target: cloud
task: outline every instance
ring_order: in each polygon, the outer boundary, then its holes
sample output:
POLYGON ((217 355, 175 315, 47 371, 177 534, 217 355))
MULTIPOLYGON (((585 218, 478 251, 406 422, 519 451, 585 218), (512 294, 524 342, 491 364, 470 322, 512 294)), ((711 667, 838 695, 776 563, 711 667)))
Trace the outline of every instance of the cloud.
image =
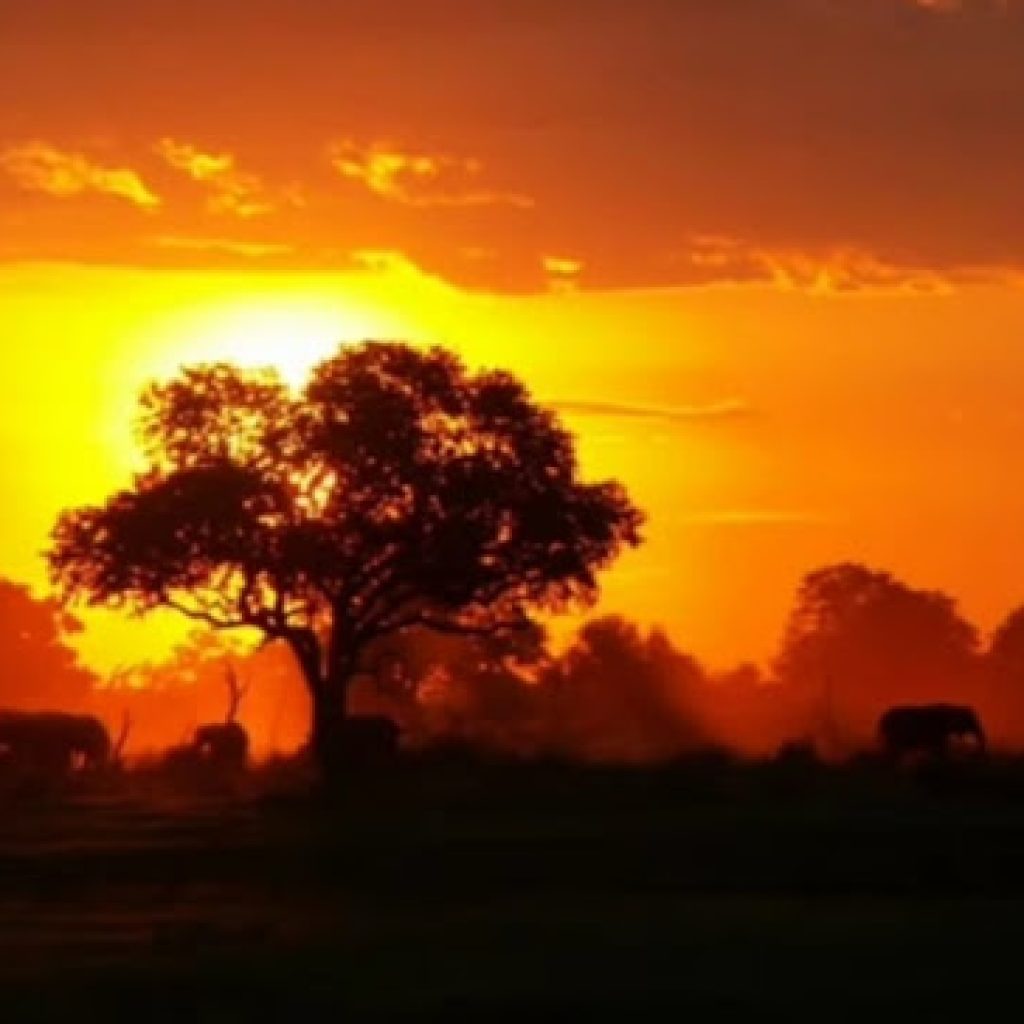
POLYGON ((569 278, 576 277, 582 270, 585 264, 580 260, 563 257, 543 257, 542 262, 545 271, 551 276, 569 278))
POLYGON ((1013 4, 1019 3, 1019 0, 903 0, 910 5, 928 11, 945 14, 960 13, 971 10, 975 12, 1005 13, 1009 12, 1013 4))
MULTIPOLYGON (((39 0, 5 27, 0 95, 19 96, 17 116, 39 138, 61 138, 71 125, 89 125, 111 139, 139 138, 159 111, 162 157, 222 218, 287 216, 287 237, 305 257, 324 248, 402 252, 429 273, 466 288, 495 292, 543 292, 553 288, 640 289, 739 283, 833 295, 871 291, 933 293, 973 281, 1011 281, 1024 267, 1024 62, 1024 2, 891 0, 485 0, 389 0, 387 5, 312 3, 275 6, 227 0, 204 4, 107 0, 91 5, 88 31, 73 0, 39 0), (303 211, 269 183, 302 180, 307 204, 303 211), (582 262, 580 274, 559 274, 550 259, 582 262), (81 82, 54 101, 47 91, 56 81, 81 82), (261 153, 257 177, 241 155, 261 153), (230 137, 231 147, 195 142, 230 137), (187 65, 188 76, 163 71, 187 65)), ((17 241, 22 251, 61 248, 34 220, 48 214, 24 203, 17 241)), ((188 222, 183 208, 174 234, 232 234, 188 222)), ((117 167, 147 166, 121 155, 117 167)), ((108 254, 117 239, 96 242, 108 254)))
POLYGON ((31 141, 10 147, 0 153, 0 166, 21 188, 63 198, 74 197, 89 193, 100 193, 116 197, 144 209, 155 209, 161 205, 161 199, 149 189, 137 172, 126 168, 108 168, 95 163, 82 154, 61 150, 45 142, 31 141))
POLYGON ((717 527, 754 528, 817 527, 835 525, 839 520, 820 513, 796 510, 772 509, 734 509, 715 511, 682 517, 679 521, 689 525, 717 527))
POLYGON ((664 407, 606 401, 572 400, 556 400, 548 404, 561 412, 570 415, 638 419, 677 422, 729 419, 752 415, 753 411, 747 402, 740 399, 728 399, 703 405, 664 407))
POLYGON ((225 153, 207 153, 191 144, 164 137, 154 146, 155 151, 168 165, 209 188, 210 192, 206 207, 211 213, 232 215, 246 220, 272 213, 282 204, 301 205, 301 198, 296 190, 288 190, 276 201, 269 196, 262 180, 256 175, 241 171, 232 155, 225 153))
POLYGON ((162 249, 202 252, 210 252, 252 258, 285 255, 294 252, 294 246, 285 243, 267 242, 255 242, 218 238, 193 237, 170 235, 162 235, 151 238, 151 244, 162 249))
POLYGON ((549 256, 541 258, 541 265, 548 278, 548 287, 553 292, 570 293, 578 290, 581 274, 585 265, 582 260, 565 257, 553 257, 549 256))
POLYGON ((680 255, 679 262, 684 276, 695 275, 698 279, 732 283, 772 284, 780 289, 818 294, 871 293, 896 293, 941 294, 949 292, 954 286, 954 275, 935 271, 923 266, 903 266, 890 263, 871 253, 854 248, 835 248, 823 251, 804 251, 797 248, 767 248, 748 241, 721 236, 695 237, 680 255))
POLYGON ((359 182, 376 195, 387 200, 411 206, 434 207, 510 206, 525 209, 533 208, 534 200, 520 193, 500 191, 479 187, 477 183, 484 166, 479 159, 409 152, 382 142, 362 146, 351 141, 343 141, 330 147, 331 164, 342 177, 359 182))

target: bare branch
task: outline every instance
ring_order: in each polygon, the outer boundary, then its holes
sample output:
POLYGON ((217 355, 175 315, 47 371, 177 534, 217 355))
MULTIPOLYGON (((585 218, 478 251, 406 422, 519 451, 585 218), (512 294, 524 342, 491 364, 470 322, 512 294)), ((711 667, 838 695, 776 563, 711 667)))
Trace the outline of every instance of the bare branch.
POLYGON ((217 629, 225 629, 242 628, 254 624, 239 617, 234 618, 220 617, 208 611, 189 606, 166 594, 161 596, 161 603, 194 621, 198 621, 217 629))

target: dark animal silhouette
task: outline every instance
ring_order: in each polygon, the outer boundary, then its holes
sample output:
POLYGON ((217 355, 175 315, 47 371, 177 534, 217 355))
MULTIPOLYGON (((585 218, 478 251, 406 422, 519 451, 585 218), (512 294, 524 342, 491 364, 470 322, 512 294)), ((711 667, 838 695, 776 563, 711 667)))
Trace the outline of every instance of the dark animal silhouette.
POLYGON ((249 738, 245 728, 234 722, 204 724, 197 728, 193 737, 192 747, 199 761, 213 768, 228 770, 244 769, 248 760, 249 738))
POLYGON ((66 775, 77 770, 96 770, 111 765, 112 743, 103 722, 93 716, 51 711, 32 712, 0 710, 0 748, 9 764, 19 769, 52 775, 66 775))
POLYGON ((950 742, 968 740, 972 742, 976 751, 984 752, 986 744, 985 734, 976 712, 970 707, 945 704, 892 707, 880 717, 878 725, 879 738, 886 752, 897 759, 915 753, 936 757, 945 757, 950 753, 950 742))
POLYGON ((332 752, 332 760, 337 760, 338 766, 359 767, 387 765, 397 758, 401 730, 391 718, 381 715, 358 715, 347 718, 340 726, 333 742, 337 745, 332 752))
POLYGON ((209 723, 198 726, 193 734, 191 742, 174 747, 167 751, 163 762, 168 768, 183 770, 211 770, 217 773, 244 771, 248 761, 249 738, 245 728, 235 721, 241 701, 248 690, 248 685, 240 686, 235 669, 229 664, 226 668, 226 681, 229 692, 229 703, 225 720, 220 723, 209 723))

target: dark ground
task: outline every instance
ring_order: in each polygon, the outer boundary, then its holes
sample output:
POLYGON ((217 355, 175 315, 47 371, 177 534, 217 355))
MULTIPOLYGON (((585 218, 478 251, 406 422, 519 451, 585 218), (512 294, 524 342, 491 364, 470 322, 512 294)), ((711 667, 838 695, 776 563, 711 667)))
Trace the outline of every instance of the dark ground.
POLYGON ((893 774, 877 767, 743 766, 712 758, 658 772, 491 766, 456 760, 409 765, 330 800, 305 796, 271 771, 244 796, 183 799, 130 775, 103 793, 51 797, 9 794, 0 808, 0 993, 2 1020, 97 1020, 508 1019, 588 1016, 646 1020, 669 1008, 702 1020, 785 1013, 790 1019, 944 1019, 1019 1014, 1024 936, 1024 767, 1006 763, 893 774))

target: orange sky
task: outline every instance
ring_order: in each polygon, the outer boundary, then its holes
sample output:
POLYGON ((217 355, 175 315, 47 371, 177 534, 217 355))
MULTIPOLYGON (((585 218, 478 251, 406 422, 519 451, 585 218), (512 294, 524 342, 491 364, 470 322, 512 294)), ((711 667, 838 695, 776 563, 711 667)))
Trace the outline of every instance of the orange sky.
MULTIPOLYGON (((280 0, 0 0, 0 311, 7 368, 0 378, 0 486, 6 499, 0 572, 38 581, 47 529, 60 506, 101 497, 131 469, 128 419, 139 384, 186 361, 215 357, 275 363, 294 376, 339 338, 384 335, 447 342, 473 361, 512 367, 572 420, 592 472, 622 476, 650 513, 649 544, 609 575, 605 607, 666 623, 683 645, 717 664, 770 653, 800 573, 823 562, 856 557, 957 595, 983 627, 1024 599, 1024 489, 1015 471, 1024 431, 1024 201, 1024 5, 1013 0, 559 0, 453 0, 287 4, 280 0)), ((107 666, 148 640, 106 621, 84 640, 90 659, 107 666)))

